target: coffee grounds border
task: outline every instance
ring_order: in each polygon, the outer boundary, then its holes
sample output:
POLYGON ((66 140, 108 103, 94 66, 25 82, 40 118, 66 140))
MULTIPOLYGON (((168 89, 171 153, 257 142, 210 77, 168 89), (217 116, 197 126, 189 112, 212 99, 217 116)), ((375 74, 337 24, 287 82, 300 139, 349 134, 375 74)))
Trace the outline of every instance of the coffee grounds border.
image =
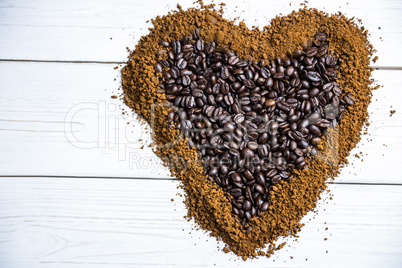
POLYGON ((224 20, 222 10, 216 10, 214 5, 202 5, 198 8, 181 9, 171 12, 167 15, 153 19, 149 34, 141 38, 134 51, 130 54, 127 64, 122 70, 122 85, 125 103, 135 111, 140 117, 151 125, 156 154, 168 165, 173 175, 181 182, 186 194, 185 203, 188 209, 187 219, 192 219, 204 229, 210 231, 210 235, 226 243, 225 252, 229 249, 244 259, 261 255, 271 256, 275 250, 282 248, 283 244, 276 246, 275 242, 280 237, 294 235, 304 226, 300 222, 303 216, 315 208, 321 192, 326 189, 326 180, 339 174, 339 168, 348 163, 347 156, 360 140, 360 133, 368 118, 367 108, 372 99, 372 83, 370 61, 375 50, 368 40, 368 32, 354 19, 349 19, 340 13, 332 15, 313 9, 304 8, 285 16, 278 16, 271 21, 269 25, 260 30, 256 28, 249 30, 243 21, 236 25, 234 21, 224 20), (223 190, 206 178, 203 168, 198 159, 196 149, 188 147, 187 141, 181 138, 178 130, 164 127, 169 110, 164 94, 157 90, 160 82, 155 72, 154 64, 162 59, 157 53, 164 48, 157 43, 161 40, 173 41, 193 32, 199 28, 203 40, 217 42, 221 47, 225 47, 245 58, 262 59, 269 61, 278 57, 286 57, 286 53, 306 46, 318 31, 328 35, 329 50, 334 50, 336 58, 342 58, 337 80, 344 92, 356 97, 356 103, 347 110, 337 129, 330 129, 320 146, 321 156, 311 161, 307 170, 302 171, 294 170, 295 176, 289 183, 281 182, 273 188, 269 210, 254 218, 248 223, 253 227, 251 232, 247 235, 232 213, 232 208, 223 190))

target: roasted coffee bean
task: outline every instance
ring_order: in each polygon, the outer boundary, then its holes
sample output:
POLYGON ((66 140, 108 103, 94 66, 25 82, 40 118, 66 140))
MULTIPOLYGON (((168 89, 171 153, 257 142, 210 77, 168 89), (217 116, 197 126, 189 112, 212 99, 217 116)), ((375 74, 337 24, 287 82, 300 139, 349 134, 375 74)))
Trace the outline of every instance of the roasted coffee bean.
POLYGON ((325 45, 323 45, 319 47, 318 46, 318 50, 316 56, 317 57, 321 57, 325 54, 326 54, 328 50, 328 46, 324 44, 325 45))
POLYGON ((270 121, 268 124, 268 126, 270 131, 274 131, 278 129, 279 127, 279 123, 275 121, 270 121))
POLYGON ((273 76, 273 78, 277 79, 281 79, 284 78, 285 74, 284 72, 276 72, 273 76))
POLYGON ((244 121, 245 118, 243 114, 237 114, 236 116, 235 114, 234 121, 235 123, 240 124, 244 121))
POLYGON ((250 158, 254 156, 254 152, 250 149, 248 148, 244 148, 242 151, 242 156, 245 158, 250 158))
POLYGON ((196 46, 197 50, 199 51, 203 51, 205 48, 205 42, 203 40, 199 39, 198 41, 197 39, 196 46))
POLYGON ((261 211, 267 211, 269 206, 269 204, 266 200, 261 206, 261 211))
POLYGON ((158 73, 161 73, 163 71, 163 67, 162 67, 161 63, 156 63, 155 67, 155 71, 158 73))
POLYGON ((239 58, 236 56, 231 56, 228 60, 228 64, 233 65, 237 65, 235 64, 239 62, 239 58))
POLYGON ((348 94, 346 94, 343 99, 344 99, 345 102, 349 105, 353 105, 356 101, 354 97, 348 94))
POLYGON ((228 78, 230 74, 228 68, 225 66, 224 65, 221 69, 221 78, 224 79, 228 79, 228 78))
POLYGON ((273 78, 269 77, 270 78, 266 79, 266 87, 268 88, 272 88, 272 87, 274 83, 274 82, 273 78))
POLYGON ((314 71, 311 71, 307 73, 307 78, 312 81, 315 82, 321 81, 321 78, 319 73, 314 71))
POLYGON ((267 101, 266 99, 265 105, 269 107, 275 106, 276 103, 274 99, 268 99, 267 101))
POLYGON ((259 146, 257 142, 252 141, 250 142, 249 142, 247 146, 248 146, 248 148, 252 150, 256 150, 258 147, 259 146))
POLYGON ((311 47, 303 45, 303 49, 288 54, 288 58, 283 59, 279 58, 271 62, 246 60, 240 58, 231 51, 222 49, 217 50, 214 42, 206 43, 201 39, 199 30, 195 30, 192 35, 172 42, 160 41, 160 45, 165 48, 157 54, 168 58, 155 64, 154 70, 163 75, 157 93, 166 95, 166 100, 174 106, 174 110, 167 115, 166 126, 178 128, 188 141, 188 145, 197 149, 199 157, 204 160, 204 169, 209 178, 224 190, 231 194, 230 201, 233 207, 233 213, 239 217, 243 226, 253 217, 269 209, 270 189, 282 180, 290 180, 292 176, 292 168, 305 169, 312 157, 318 154, 316 147, 321 142, 329 127, 335 127, 347 108, 357 102, 353 95, 343 93, 341 87, 336 81, 336 72, 339 68, 339 63, 332 54, 328 54, 327 36, 322 33, 317 33, 311 47))
POLYGON ((271 169, 273 170, 268 171, 266 174, 267 177, 272 178, 276 175, 277 175, 277 170, 275 169, 271 169))
POLYGON ((176 54, 180 53, 181 51, 181 42, 178 40, 174 40, 176 41, 173 41, 171 45, 172 49, 172 52, 176 54))
POLYGON ((256 132, 252 131, 253 132, 250 132, 246 134, 246 138, 250 140, 257 140, 259 136, 260 135, 256 132))
POLYGON ((214 51, 216 46, 215 42, 211 41, 213 42, 208 43, 206 47, 206 53, 208 54, 212 54, 214 51))
POLYGON ((306 56, 308 57, 312 57, 316 55, 317 53, 317 47, 313 47, 311 48, 306 52, 306 56))
POLYGON ((258 184, 263 186, 264 184, 265 186, 265 179, 263 174, 261 173, 257 173, 255 176, 256 181, 258 184))
POLYGON ((257 184, 254 189, 256 191, 261 194, 263 194, 265 192, 264 187, 260 186, 262 185, 257 184))
POLYGON ((310 140, 310 141, 312 145, 316 145, 320 143, 321 142, 321 138, 317 137, 313 138, 310 140))
POLYGON ((301 84, 303 88, 309 89, 310 87, 310 85, 309 81, 303 79, 302 81, 301 79, 301 84))
POLYGON ((309 90, 309 96, 311 97, 315 97, 319 95, 320 91, 318 88, 313 88, 309 90))
POLYGON ((294 72, 294 67, 290 65, 291 66, 288 66, 285 72, 286 76, 291 76, 294 72))
POLYGON ((169 42, 162 40, 160 42, 159 40, 159 45, 161 45, 165 47, 169 47, 169 45, 170 47, 169 42))
POLYGON ((187 65, 187 61, 182 58, 178 60, 177 63, 177 67, 180 69, 184 69, 187 65))
POLYGON ((236 149, 229 149, 229 153, 233 156, 239 156, 240 154, 240 152, 236 149))
MULTIPOLYGON (((229 193, 234 197, 240 197, 242 194, 242 190, 239 188, 234 188, 230 190, 229 193)), ((237 213, 238 215, 238 212, 237 213)))
POLYGON ((320 127, 318 127, 315 125, 310 125, 309 128, 310 133, 316 136, 321 136, 321 132, 319 128, 320 127))
POLYGON ((243 79, 243 83, 245 87, 250 88, 254 88, 255 86, 254 82, 253 81, 249 79, 245 79, 244 81, 243 79))
POLYGON ((299 124, 297 124, 299 128, 303 129, 304 128, 308 128, 306 127, 310 124, 309 123, 308 119, 304 118, 305 119, 301 119, 298 123, 299 124))
POLYGON ((262 146, 261 144, 258 148, 258 153, 260 157, 266 157, 268 155, 269 151, 268 146, 264 144, 262 146))
POLYGON ((335 57, 331 54, 329 54, 326 56, 325 63, 328 67, 334 67, 336 65, 336 61, 335 57))
POLYGON ((189 76, 186 75, 182 77, 182 82, 183 86, 189 86, 191 84, 191 80, 189 76))

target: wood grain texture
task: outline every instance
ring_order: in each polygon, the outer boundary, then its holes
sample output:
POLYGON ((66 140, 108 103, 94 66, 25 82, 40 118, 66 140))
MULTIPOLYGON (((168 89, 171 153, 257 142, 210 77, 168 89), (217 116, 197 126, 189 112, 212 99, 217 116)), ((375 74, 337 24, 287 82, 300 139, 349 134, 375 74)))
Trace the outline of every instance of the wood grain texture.
POLYGON ((150 137, 145 126, 140 124, 133 116, 123 116, 120 107, 121 101, 110 99, 112 92, 117 92, 118 82, 113 81, 118 72, 111 65, 89 64, 9 63, 1 62, 0 91, 3 95, 0 110, 0 146, 3 152, 0 156, 0 175, 81 175, 149 177, 153 178, 168 177, 167 170, 158 163, 158 159, 149 147, 141 148, 150 137))
MULTIPOLYGON (((302 220, 306 224, 297 241, 290 240, 289 244, 272 258, 244 262, 231 254, 227 255, 217 249, 223 246, 202 231, 196 231, 194 223, 182 219, 186 212, 175 181, 168 180, 169 174, 149 147, 149 127, 143 125, 133 116, 122 115, 122 109, 126 109, 119 99, 110 99, 111 95, 119 93, 119 70, 113 70, 115 64, 97 64, 84 62, 122 62, 127 58, 126 46, 133 49, 141 36, 147 34, 150 25, 147 20, 175 8, 177 1, 101 0, 80 0, 60 1, 42 0, 22 1, 0 0, 0 268, 50 267, 51 268, 124 267, 369 267, 400 267, 402 262, 402 198, 401 173, 396 163, 401 162, 402 109, 400 88, 402 71, 390 70, 375 71, 373 75, 384 87, 374 92, 373 102, 369 108, 371 125, 352 155, 362 152, 362 158, 349 157, 350 165, 344 168, 335 182, 347 184, 330 185, 332 201, 328 193, 323 193, 318 209, 318 215, 310 214, 302 220), (25 62, 27 60, 50 61, 55 63, 25 62), (82 63, 56 63, 59 61, 73 61, 82 63), (398 111, 390 118, 390 109, 398 111), (84 178, 84 176, 106 177, 110 178, 84 178), (395 185, 362 185, 366 183, 395 185), (79 176, 76 178, 60 178, 64 176, 79 176), (9 62, 10 58, 22 62, 9 62)), ((309 6, 333 13, 340 11, 350 17, 355 16, 361 19, 371 34, 370 40, 378 51, 379 59, 375 65, 393 69, 402 68, 402 55, 398 53, 402 36, 401 0, 368 1, 358 0, 323 1, 309 0, 309 6)), ((285 1, 228 1, 224 17, 231 19, 239 17, 249 25, 263 26, 279 13, 286 14, 299 7, 300 1, 285 1)), ((193 0, 184 0, 179 2, 185 8, 192 6, 193 0)))
MULTIPOLYGON (((11 63, 1 62, 0 67, 0 91, 3 97, 0 112, 0 146, 4 153, 0 155, 0 175, 45 175, 100 176, 168 178, 170 173, 161 165, 159 160, 148 146, 150 142, 147 126, 141 124, 132 116, 122 116, 121 109, 125 108, 119 99, 111 99, 110 95, 118 93, 119 81, 112 81, 120 73, 109 65, 96 64, 44 63, 11 63)), ((394 101, 401 96, 400 90, 402 83, 399 77, 402 71, 374 71, 374 78, 383 83, 384 87, 374 92, 373 102, 370 106, 370 120, 369 135, 364 135, 358 148, 352 154, 363 152, 363 158, 349 157, 353 164, 344 170, 338 180, 345 182, 381 183, 402 183, 399 168, 394 164, 396 159, 401 159, 399 152, 402 148, 400 136, 402 123, 402 103, 394 101), (390 117, 391 106, 399 112, 390 117)))
POLYGON ((330 185, 333 200, 328 199, 329 195, 324 193, 323 200, 319 202, 318 215, 310 214, 303 220, 306 224, 297 241, 292 241, 271 259, 262 258, 258 260, 244 262, 231 254, 227 255, 218 249, 215 239, 200 231, 192 230, 193 223, 182 219, 186 212, 181 197, 175 196, 177 183, 172 181, 77 179, 36 178, 0 178, 0 267, 13 268, 40 267, 213 267, 266 267, 323 267, 324 262, 326 267, 398 267, 402 261, 402 225, 402 187, 378 186, 330 185))
MULTIPOLYGON (((142 1, 138 0, 102 1, 89 0, 55 1, 47 0, 25 1, 17 1, 7 0, 0 2, 0 31, 2 38, 0 42, 0 59, 73 60, 102 61, 125 61, 127 56, 126 47, 133 49, 140 37, 148 32, 150 25, 146 21, 176 8, 176 2, 163 2, 156 0, 142 1)), ((342 12, 348 16, 360 18, 371 34, 371 41, 378 51, 379 60, 375 65, 382 66, 401 66, 402 55, 393 51, 398 51, 402 36, 401 28, 402 22, 400 15, 402 7, 402 2, 397 0, 374 1, 350 1, 346 0, 336 1, 327 1, 311 0, 308 5, 331 13, 342 12)), ((251 4, 247 1, 228 1, 225 14, 226 18, 233 19, 239 17, 250 27, 254 25, 262 27, 278 14, 287 14, 300 7, 301 1, 256 1, 251 4)), ((192 6, 193 0, 184 0, 179 2, 185 8, 192 6)))

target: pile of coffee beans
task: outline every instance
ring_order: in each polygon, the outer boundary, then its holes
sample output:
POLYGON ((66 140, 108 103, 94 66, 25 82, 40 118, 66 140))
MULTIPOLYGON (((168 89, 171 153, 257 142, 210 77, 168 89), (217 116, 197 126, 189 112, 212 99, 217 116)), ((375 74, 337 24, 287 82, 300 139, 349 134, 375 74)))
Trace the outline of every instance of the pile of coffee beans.
POLYGON ((304 46, 303 50, 298 50, 288 54, 286 59, 279 58, 270 62, 242 59, 230 50, 218 49, 214 41, 207 43, 199 38, 200 32, 196 30, 191 34, 181 40, 176 40, 170 43, 161 40, 159 44, 167 49, 159 51, 159 56, 166 54, 165 59, 156 64, 155 71, 163 74, 159 91, 164 93, 167 99, 175 109, 170 113, 166 126, 180 129, 182 135, 188 138, 188 144, 197 148, 199 156, 204 162, 205 171, 210 179, 230 194, 229 200, 233 207, 233 213, 237 215, 243 227, 253 217, 269 209, 270 189, 281 180, 288 180, 292 178, 292 169, 307 169, 309 159, 317 154, 316 145, 320 143, 328 128, 334 127, 342 117, 347 106, 355 104, 354 96, 344 94, 336 80, 336 71, 339 67, 339 61, 328 50, 325 34, 318 33, 310 46, 304 46))

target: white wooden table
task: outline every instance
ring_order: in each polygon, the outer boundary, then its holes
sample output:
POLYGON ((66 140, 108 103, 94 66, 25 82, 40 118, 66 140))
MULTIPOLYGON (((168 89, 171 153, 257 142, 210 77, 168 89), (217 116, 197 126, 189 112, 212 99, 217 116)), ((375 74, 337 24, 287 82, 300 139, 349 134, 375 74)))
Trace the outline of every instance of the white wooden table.
MULTIPOLYGON (((289 240, 289 245, 269 259, 265 258, 243 262, 232 254, 226 254, 216 248, 223 246, 202 231, 195 230, 194 222, 187 222, 183 217, 186 213, 177 185, 148 146, 150 141, 146 126, 139 124, 135 117, 122 116, 121 109, 125 108, 118 99, 110 99, 111 94, 119 94, 119 70, 114 69, 117 63, 125 61, 127 56, 126 47, 133 49, 140 36, 147 33, 147 19, 164 14, 176 6, 176 1, 138 0, 100 1, 0 0, 0 268, 48 267, 212 267, 394 267, 402 267, 402 174, 400 170, 402 142, 402 58, 400 50, 402 38, 402 0, 368 1, 328 1, 310 0, 308 5, 330 12, 342 12, 362 19, 365 26, 371 32, 371 41, 378 50, 379 59, 373 76, 384 87, 374 92, 373 103, 369 106, 371 126, 353 154, 363 152, 362 158, 350 157, 351 165, 345 168, 330 188, 333 199, 325 192, 318 208, 318 215, 311 214, 304 218, 306 225, 301 232, 298 241, 289 240), (391 118, 390 109, 397 111, 391 118)), ((299 6, 299 1, 269 1, 229 1, 225 17, 241 16, 247 24, 263 26, 276 14, 286 14, 299 6)), ((192 4, 192 0, 179 1, 185 9, 192 4)))

